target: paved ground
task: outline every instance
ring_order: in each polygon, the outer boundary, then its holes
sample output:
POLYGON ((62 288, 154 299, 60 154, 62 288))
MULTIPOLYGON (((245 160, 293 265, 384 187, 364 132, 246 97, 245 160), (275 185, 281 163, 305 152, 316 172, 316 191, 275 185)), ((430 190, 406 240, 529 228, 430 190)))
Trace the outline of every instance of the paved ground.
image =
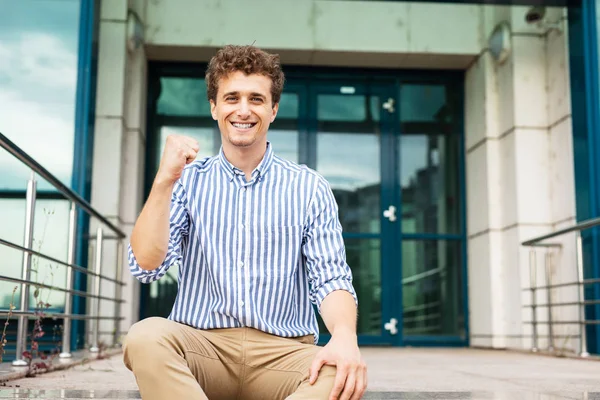
MULTIPOLYGON (((363 353, 369 367, 369 394, 365 399, 504 399, 508 400, 529 399, 533 400, 574 399, 600 400, 600 361, 558 358, 512 352, 469 349, 416 349, 364 348, 363 353)), ((107 359, 94 361, 62 371, 57 371, 30 378, 8 381, 0 394, 0 398, 77 399, 116 399, 139 398, 134 377, 122 364, 120 354, 107 359)))

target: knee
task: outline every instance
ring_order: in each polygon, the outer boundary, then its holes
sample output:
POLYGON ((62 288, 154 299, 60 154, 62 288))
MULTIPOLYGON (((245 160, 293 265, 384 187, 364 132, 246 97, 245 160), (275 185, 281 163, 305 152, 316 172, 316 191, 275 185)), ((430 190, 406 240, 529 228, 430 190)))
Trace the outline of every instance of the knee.
POLYGON ((148 345, 158 340, 159 334, 161 330, 160 325, 162 318, 152 317, 140 321, 132 325, 124 339, 123 347, 131 347, 139 345, 148 345))
POLYGON ((154 317, 142 320, 132 325, 125 337, 123 343, 124 359, 125 363, 129 368, 134 359, 147 358, 156 352, 161 339, 164 335, 164 325, 166 320, 162 318, 154 317))

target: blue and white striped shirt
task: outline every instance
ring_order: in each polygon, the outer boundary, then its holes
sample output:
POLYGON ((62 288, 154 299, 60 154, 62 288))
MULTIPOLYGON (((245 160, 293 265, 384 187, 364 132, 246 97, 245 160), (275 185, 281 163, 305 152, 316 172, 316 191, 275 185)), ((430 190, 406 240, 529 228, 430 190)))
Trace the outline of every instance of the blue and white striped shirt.
POLYGON ((173 191, 170 216, 170 238, 167 255, 161 266, 151 271, 141 270, 129 245, 129 263, 132 274, 144 284, 161 278, 172 265, 179 264, 178 293, 169 319, 201 329, 249 327, 286 338, 313 334, 318 341, 318 324, 311 302, 319 307, 324 298, 334 290, 347 290, 357 300, 352 284, 352 273, 347 263, 336 201, 327 181, 313 170, 282 159, 274 155, 269 143, 265 155, 247 183, 244 173, 232 165, 224 156, 223 150, 216 156, 193 162, 185 168, 173 191))

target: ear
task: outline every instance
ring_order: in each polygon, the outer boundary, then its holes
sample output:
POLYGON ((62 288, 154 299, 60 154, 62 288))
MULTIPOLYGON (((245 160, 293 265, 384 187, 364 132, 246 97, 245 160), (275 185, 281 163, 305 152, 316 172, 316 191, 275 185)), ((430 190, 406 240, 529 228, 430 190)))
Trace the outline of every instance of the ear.
POLYGON ((272 111, 273 111, 271 119, 271 123, 275 120, 279 107, 279 103, 276 103, 273 107, 272 111))
POLYGON ((211 113, 213 120, 217 121, 216 105, 215 101, 214 101, 211 99, 210 101, 211 113))

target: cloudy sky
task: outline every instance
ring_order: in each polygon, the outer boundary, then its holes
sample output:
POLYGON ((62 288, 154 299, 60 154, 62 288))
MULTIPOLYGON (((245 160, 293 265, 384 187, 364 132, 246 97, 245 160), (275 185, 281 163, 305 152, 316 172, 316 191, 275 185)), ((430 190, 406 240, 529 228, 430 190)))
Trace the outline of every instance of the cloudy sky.
MULTIPOLYGON (((73 147, 77 61, 79 0, 0 0, 0 97, 0 132, 27 152, 65 183, 70 185, 73 154, 73 147)), ((0 150, 0 189, 24 189, 28 171, 11 156, 0 150)), ((41 188, 49 188, 42 183, 41 188)))

